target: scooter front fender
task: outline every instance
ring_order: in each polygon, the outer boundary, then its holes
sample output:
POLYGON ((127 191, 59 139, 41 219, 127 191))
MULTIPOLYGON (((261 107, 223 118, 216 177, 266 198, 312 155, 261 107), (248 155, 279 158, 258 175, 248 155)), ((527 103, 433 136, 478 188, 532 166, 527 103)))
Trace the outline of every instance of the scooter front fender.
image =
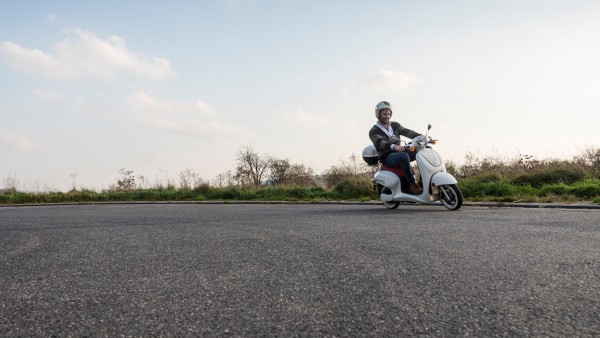
POLYGON ((447 172, 437 172, 432 176, 431 181, 432 185, 436 186, 445 185, 457 184, 457 180, 450 174, 447 172))

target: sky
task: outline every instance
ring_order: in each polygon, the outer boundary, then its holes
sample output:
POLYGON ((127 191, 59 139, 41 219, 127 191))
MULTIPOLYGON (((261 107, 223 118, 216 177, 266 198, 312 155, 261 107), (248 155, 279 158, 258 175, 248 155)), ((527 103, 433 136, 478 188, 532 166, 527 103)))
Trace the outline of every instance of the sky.
POLYGON ((600 1, 564 0, 449 1, 267 0, 160 1, 146 0, 61 1, 55 0, 0 0, 0 187, 16 181, 20 190, 103 189, 115 184, 123 168, 151 182, 178 181, 179 173, 189 169, 208 181, 235 167, 236 154, 247 145, 263 156, 273 156, 308 166, 319 174, 369 145, 368 131, 375 122, 374 107, 381 99, 392 102, 393 120, 422 134, 431 123, 430 135, 439 140, 436 148, 445 159, 460 163, 467 155, 513 157, 524 154, 541 158, 571 158, 583 149, 600 145, 600 1))

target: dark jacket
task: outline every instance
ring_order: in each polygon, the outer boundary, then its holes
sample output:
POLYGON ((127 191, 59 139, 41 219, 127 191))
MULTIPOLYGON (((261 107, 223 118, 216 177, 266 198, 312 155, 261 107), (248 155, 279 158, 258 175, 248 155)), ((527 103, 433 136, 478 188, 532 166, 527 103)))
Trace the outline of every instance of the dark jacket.
POLYGON ((392 151, 391 147, 395 144, 398 145, 400 144, 400 136, 404 136, 411 139, 421 135, 414 131, 404 127, 398 122, 391 122, 391 126, 393 131, 393 136, 389 137, 382 129, 375 125, 370 129, 369 133, 369 137, 371 140, 377 151, 380 162, 384 163, 383 162, 385 159, 392 151))

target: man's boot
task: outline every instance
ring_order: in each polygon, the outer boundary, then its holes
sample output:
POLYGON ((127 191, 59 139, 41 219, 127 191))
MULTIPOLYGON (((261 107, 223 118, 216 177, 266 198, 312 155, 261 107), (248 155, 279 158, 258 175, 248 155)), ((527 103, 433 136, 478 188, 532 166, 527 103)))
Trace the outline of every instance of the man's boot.
POLYGON ((416 183, 411 183, 409 187, 409 192, 410 194, 419 195, 423 192, 423 189, 416 183))

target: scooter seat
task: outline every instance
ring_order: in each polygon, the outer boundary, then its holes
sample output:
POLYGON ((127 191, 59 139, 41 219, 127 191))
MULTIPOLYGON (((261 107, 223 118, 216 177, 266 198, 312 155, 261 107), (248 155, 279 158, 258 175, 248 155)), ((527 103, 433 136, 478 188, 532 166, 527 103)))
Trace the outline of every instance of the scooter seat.
POLYGON ((389 171, 395 174, 400 177, 405 177, 405 174, 401 167, 390 167, 386 165, 382 165, 380 170, 384 170, 389 171))

